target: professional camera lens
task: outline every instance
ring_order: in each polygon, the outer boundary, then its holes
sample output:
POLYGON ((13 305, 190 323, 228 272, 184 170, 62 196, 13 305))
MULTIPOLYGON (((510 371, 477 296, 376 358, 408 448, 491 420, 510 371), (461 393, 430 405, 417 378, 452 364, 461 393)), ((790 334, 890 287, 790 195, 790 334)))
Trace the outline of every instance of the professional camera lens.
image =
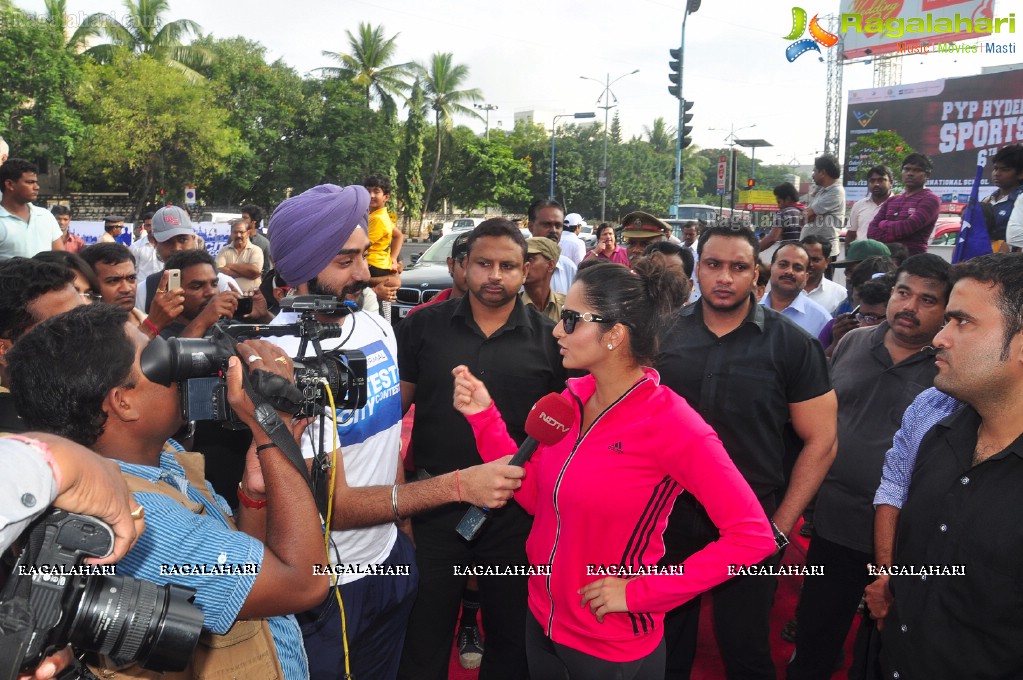
POLYGON ((146 669, 162 672, 183 670, 190 660, 198 640, 204 615, 190 602, 194 596, 194 590, 174 585, 158 586, 150 582, 127 577, 95 576, 82 579, 73 593, 80 593, 79 605, 66 630, 67 640, 76 647, 101 654, 122 662, 136 661, 146 669))

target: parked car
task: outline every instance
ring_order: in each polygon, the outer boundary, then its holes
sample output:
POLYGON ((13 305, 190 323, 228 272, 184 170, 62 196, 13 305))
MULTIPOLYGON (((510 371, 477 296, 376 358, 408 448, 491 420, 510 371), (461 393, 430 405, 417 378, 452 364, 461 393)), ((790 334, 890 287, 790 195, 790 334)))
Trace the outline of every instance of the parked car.
POLYGON ((579 238, 583 241, 587 250, 593 249, 595 247, 597 239, 593 225, 586 224, 581 226, 580 227, 579 238))
POLYGON ((415 260, 413 264, 405 269, 401 275, 402 284, 396 295, 396 302, 392 303, 392 323, 396 324, 407 315, 410 309, 424 302, 428 302, 436 295, 453 284, 448 268, 446 260, 450 256, 454 240, 460 234, 453 232, 441 236, 415 260))
POLYGON ((962 217, 960 215, 948 214, 941 214, 938 218, 929 240, 929 245, 955 245, 957 241, 960 229, 962 217))
POLYGON ((459 218, 452 221, 451 232, 467 231, 473 229, 485 220, 484 218, 459 218))

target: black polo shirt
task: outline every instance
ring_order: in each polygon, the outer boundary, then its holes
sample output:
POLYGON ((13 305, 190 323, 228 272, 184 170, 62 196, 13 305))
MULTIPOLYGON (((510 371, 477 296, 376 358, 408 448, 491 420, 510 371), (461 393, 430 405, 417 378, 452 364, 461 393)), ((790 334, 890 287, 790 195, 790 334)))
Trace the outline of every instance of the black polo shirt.
POLYGON ((704 325, 702 301, 683 308, 670 328, 661 338, 657 366, 663 383, 681 395, 715 430, 732 459, 770 515, 783 495, 792 463, 792 452, 802 447, 793 441, 788 405, 819 397, 832 389, 825 356, 819 342, 780 314, 757 303, 751 295, 750 311, 743 323, 729 334, 718 338, 704 325))
POLYGON ((922 440, 905 505, 900 514, 894 558, 895 565, 936 567, 940 572, 961 566, 962 575, 922 574, 892 576, 889 583, 895 600, 882 632, 882 665, 886 677, 901 680, 941 678, 1023 678, 1023 457, 1023 437, 975 467, 972 461, 981 420, 976 411, 967 406, 938 423, 922 440))
POLYGON ((886 452, 892 447, 894 434, 901 427, 903 414, 917 396, 932 385, 937 369, 934 363, 934 348, 925 348, 894 364, 884 342, 890 327, 886 321, 872 328, 855 329, 844 336, 831 360, 832 375, 838 401, 838 449, 836 458, 818 492, 814 516, 815 532, 827 540, 863 553, 874 553, 874 497, 881 479, 886 452))
POLYGON ((409 316, 399 325, 397 333, 399 372, 402 381, 416 384, 416 411, 411 439, 416 467, 435 475, 481 463, 472 430, 465 418, 453 408, 453 368, 464 363, 487 387, 506 423, 511 437, 519 443, 525 439, 524 425, 527 414, 535 402, 548 393, 563 391, 565 384, 565 373, 552 331, 555 324, 535 310, 524 305, 518 298, 506 324, 489 337, 485 336, 473 318, 470 302, 467 295, 458 299, 424 307, 409 316))

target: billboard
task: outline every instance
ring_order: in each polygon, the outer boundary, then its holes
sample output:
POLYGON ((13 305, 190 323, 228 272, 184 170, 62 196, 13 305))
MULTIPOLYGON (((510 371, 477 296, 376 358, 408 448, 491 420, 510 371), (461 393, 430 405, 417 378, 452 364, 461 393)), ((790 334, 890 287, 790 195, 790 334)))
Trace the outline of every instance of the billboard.
MULTIPOLYGON (((995 16, 993 10, 993 0, 841 0, 839 31, 843 39, 843 56, 847 59, 892 53, 911 53, 924 49, 935 49, 959 41, 996 34, 1003 39, 1015 33, 1015 15, 995 16)), ((1002 0, 1002 7, 1010 3, 1002 0)))
MULTIPOLYGON (((860 168, 860 159, 851 157, 848 150, 861 136, 881 131, 893 131, 902 137, 911 148, 928 156, 935 167, 927 186, 942 197, 943 203, 966 203, 978 164, 987 165, 987 159, 1005 145, 1023 142, 1023 69, 988 74, 850 91, 846 120, 846 177, 855 177, 860 168)), ((847 200, 857 200, 866 195, 866 181, 846 181, 847 200)), ((995 189, 990 183, 989 173, 985 173, 980 196, 985 196, 995 189)), ((897 181, 899 168, 893 168, 897 181)))

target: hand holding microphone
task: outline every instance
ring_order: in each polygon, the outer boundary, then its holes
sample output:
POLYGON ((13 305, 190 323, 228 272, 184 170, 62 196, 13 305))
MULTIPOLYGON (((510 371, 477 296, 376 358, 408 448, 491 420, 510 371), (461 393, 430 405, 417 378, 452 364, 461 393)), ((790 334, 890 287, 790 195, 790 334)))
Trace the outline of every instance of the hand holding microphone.
MULTIPOLYGON (((521 467, 526 463, 541 443, 548 446, 558 443, 567 435, 575 421, 575 410, 566 398, 555 392, 543 397, 535 404, 526 418, 525 429, 528 435, 508 464, 521 467)), ((460 366, 452 370, 455 377, 454 408, 465 415, 473 415, 489 408, 492 400, 484 384, 469 372, 468 367, 460 366)), ((456 529, 465 540, 473 540, 488 518, 487 509, 474 506, 468 510, 456 529)))

